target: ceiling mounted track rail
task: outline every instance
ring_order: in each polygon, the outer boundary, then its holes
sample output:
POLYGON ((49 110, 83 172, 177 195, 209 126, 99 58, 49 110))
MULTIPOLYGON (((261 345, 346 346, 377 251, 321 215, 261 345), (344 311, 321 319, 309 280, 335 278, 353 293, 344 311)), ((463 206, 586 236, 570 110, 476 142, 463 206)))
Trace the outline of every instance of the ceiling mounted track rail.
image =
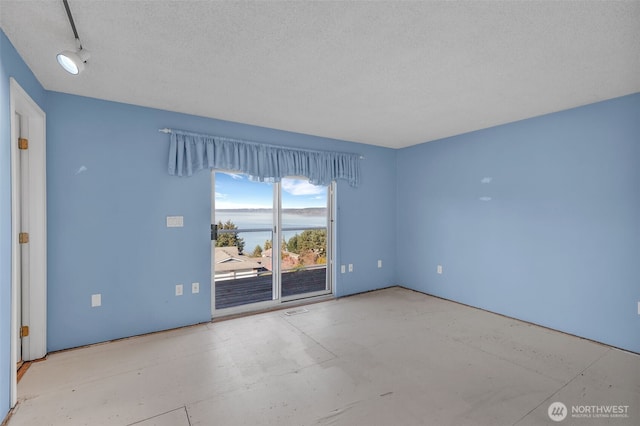
POLYGON ((70 7, 67 0, 63 0, 63 2, 73 33, 76 40, 78 44, 78 48, 82 50, 82 47, 78 33, 75 24, 70 8, 70 7))

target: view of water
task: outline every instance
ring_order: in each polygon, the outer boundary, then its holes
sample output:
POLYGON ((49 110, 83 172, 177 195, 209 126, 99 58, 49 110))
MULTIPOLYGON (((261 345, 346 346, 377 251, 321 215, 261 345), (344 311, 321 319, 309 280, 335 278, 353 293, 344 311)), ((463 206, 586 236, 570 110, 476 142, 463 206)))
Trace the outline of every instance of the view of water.
MULTIPOLYGON (((259 245, 264 248, 265 241, 272 239, 273 219, 273 215, 272 211, 238 211, 216 210, 215 215, 216 224, 218 221, 224 223, 229 220, 235 224, 240 230, 245 229, 258 229, 262 228, 266 231, 254 232, 239 232, 238 236, 244 239, 245 245, 245 254, 251 254, 256 246, 259 245)), ((327 223, 327 217, 318 213, 315 215, 299 214, 283 212, 282 217, 282 228, 326 227, 327 223)), ((287 240, 297 233, 300 234, 302 230, 297 231, 284 231, 284 238, 287 240)))

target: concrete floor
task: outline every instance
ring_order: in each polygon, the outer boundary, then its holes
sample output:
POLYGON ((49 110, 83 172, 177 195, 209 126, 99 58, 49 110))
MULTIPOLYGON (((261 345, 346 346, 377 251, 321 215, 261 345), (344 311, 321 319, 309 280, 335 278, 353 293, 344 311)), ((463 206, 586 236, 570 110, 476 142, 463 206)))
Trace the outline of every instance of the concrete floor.
POLYGON ((46 361, 33 364, 19 384, 19 403, 8 426, 32 425, 273 425, 571 425, 640 425, 640 356, 553 331, 400 288, 393 288, 307 306, 305 312, 288 316, 279 311, 129 339, 50 355, 46 361), (572 418, 572 406, 629 406, 623 418, 572 418), (562 423, 552 422, 547 412, 551 402, 564 402, 570 413, 562 423))

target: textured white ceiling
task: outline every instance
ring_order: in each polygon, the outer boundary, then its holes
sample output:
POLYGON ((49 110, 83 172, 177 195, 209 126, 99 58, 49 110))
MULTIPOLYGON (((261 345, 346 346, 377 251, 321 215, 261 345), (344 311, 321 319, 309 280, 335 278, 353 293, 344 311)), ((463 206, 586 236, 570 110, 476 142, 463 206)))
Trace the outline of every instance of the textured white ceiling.
POLYGON ((609 1, 417 2, 304 2, 122 1, 69 0, 82 42, 92 55, 83 74, 74 77, 62 71, 55 59, 57 52, 76 47, 62 1, 0 1, 0 25, 45 88, 51 90, 345 140, 391 147, 403 147, 640 91, 640 1, 609 1))

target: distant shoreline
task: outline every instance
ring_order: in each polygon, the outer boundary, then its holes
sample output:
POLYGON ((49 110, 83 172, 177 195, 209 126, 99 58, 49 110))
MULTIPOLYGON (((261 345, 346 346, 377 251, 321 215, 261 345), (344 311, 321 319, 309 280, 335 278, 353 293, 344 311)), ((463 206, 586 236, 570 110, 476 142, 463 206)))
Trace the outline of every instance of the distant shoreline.
MULTIPOLYGON (((293 214, 297 215, 310 216, 321 216, 326 215, 327 209, 320 207, 314 207, 312 208, 286 208, 282 209, 282 213, 293 214)), ((273 211, 273 209, 265 208, 241 208, 237 209, 216 209, 216 212, 231 213, 269 213, 273 211)))

